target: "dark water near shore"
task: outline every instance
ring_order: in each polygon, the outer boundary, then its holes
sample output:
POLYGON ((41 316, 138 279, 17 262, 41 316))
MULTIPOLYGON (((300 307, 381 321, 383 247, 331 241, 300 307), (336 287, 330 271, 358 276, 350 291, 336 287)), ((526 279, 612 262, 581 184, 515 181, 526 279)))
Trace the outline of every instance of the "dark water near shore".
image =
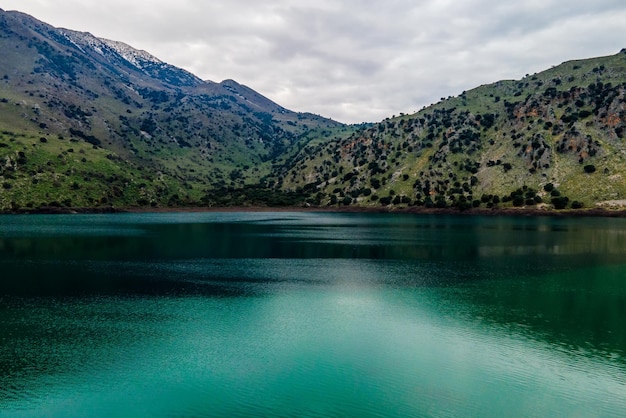
POLYGON ((588 219, 428 216, 377 214, 279 213, 190 213, 186 214, 38 215, 0 217, 0 417, 81 416, 512 416, 624 416, 626 409, 626 219, 588 219))

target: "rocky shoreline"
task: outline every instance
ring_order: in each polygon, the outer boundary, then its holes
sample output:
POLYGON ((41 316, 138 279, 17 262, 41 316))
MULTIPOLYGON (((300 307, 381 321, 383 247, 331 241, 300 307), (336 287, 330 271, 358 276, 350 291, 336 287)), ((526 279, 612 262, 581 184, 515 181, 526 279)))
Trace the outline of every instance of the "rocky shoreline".
POLYGON ((85 208, 57 207, 25 208, 17 210, 2 211, 0 214, 99 214, 126 213, 172 213, 225 212, 328 212, 351 213, 385 213, 408 214, 441 215, 486 216, 517 216, 534 217, 538 216, 561 217, 626 217, 626 210, 622 209, 593 208, 583 209, 565 209, 559 210, 548 208, 509 207, 503 208, 474 208, 463 210, 456 208, 429 208, 421 206, 399 207, 371 207, 355 206, 327 207, 282 206, 278 207, 258 206, 227 206, 223 207, 107 207, 85 208))

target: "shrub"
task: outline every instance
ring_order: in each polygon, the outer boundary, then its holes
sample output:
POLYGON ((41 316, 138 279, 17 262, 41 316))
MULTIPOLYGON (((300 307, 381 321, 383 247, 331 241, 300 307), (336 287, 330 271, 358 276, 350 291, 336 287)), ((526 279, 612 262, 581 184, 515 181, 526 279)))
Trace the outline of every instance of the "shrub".
POLYGON ((513 205, 517 207, 522 206, 524 203, 524 197, 521 195, 514 195, 512 201, 513 201, 513 205))
POLYGON ((569 198, 568 198, 564 196, 556 196, 551 199, 552 204, 554 205, 555 209, 564 209, 569 201, 569 198))
POLYGON ((590 165, 585 165, 584 168, 585 173, 589 173, 590 174, 596 171, 596 167, 594 165, 588 164, 590 165))

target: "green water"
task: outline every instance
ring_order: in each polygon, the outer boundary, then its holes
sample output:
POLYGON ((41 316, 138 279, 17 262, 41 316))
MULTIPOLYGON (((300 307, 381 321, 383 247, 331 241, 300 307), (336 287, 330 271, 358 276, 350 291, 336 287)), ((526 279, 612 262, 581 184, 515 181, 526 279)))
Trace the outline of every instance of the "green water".
POLYGON ((293 213, 188 213, 0 217, 0 417, 66 417, 341 416, 616 416, 624 416, 626 409, 626 219, 582 219, 293 213))

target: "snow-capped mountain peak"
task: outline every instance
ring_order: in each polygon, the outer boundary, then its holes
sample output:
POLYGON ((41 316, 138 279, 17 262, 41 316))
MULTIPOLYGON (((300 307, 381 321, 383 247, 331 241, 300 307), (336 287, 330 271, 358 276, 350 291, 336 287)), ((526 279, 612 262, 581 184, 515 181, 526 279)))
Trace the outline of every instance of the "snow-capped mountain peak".
POLYGON ((85 53, 92 51, 103 57, 110 63, 116 65, 122 61, 127 65, 135 68, 146 75, 174 85, 198 85, 204 82, 194 75, 185 70, 175 67, 160 60, 146 51, 136 49, 125 43, 97 37, 87 32, 81 32, 64 29, 59 29, 60 34, 66 40, 85 53))
POLYGON ((142 70, 146 64, 162 64, 163 62, 147 52, 143 50, 138 50, 122 42, 110 40, 102 38, 97 38, 103 43, 116 52, 126 60, 142 70))
POLYGON ((145 51, 136 49, 122 42, 99 38, 87 32, 80 32, 62 29, 61 34, 69 41, 84 52, 87 49, 91 49, 101 55, 106 57, 108 53, 112 52, 118 55, 131 64, 136 67, 143 70, 146 65, 162 64, 162 61, 145 51))

